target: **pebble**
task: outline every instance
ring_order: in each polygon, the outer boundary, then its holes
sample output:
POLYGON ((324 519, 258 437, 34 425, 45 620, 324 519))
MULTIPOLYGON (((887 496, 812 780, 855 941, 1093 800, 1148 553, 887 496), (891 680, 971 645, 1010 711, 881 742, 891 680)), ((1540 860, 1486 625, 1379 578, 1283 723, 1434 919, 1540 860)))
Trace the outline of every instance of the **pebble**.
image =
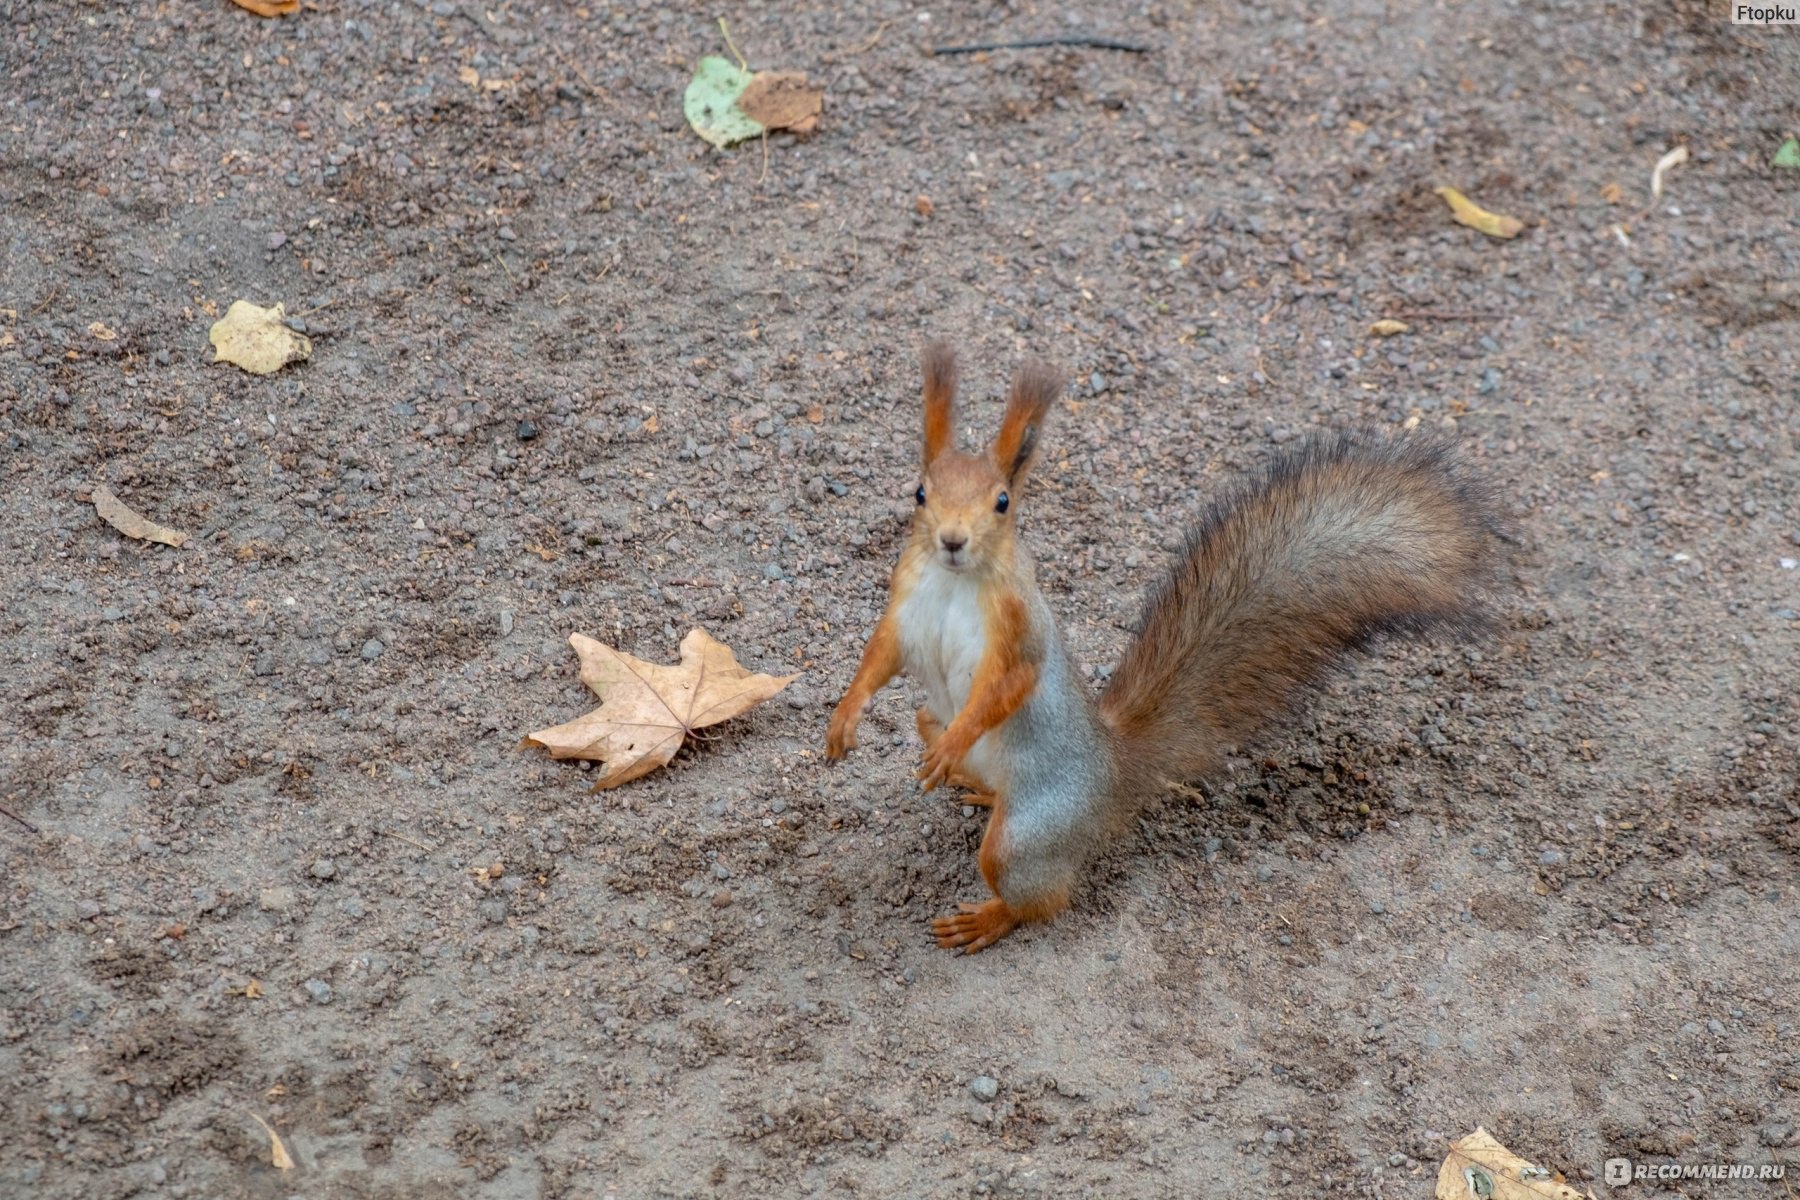
POLYGON ((1777 1148, 1785 1145, 1792 1139, 1794 1132, 1794 1126, 1783 1122, 1774 1122, 1767 1125, 1759 1132, 1759 1136, 1764 1145, 1771 1148, 1777 1148))
POLYGON ((294 889, 286 886, 278 886, 262 890, 259 894, 258 905, 263 911, 274 912, 285 912, 292 908, 298 898, 294 889))
POLYGON ((531 420, 521 420, 516 427, 516 435, 519 441, 526 442, 535 439, 538 434, 537 426, 531 420))
POLYGON ((328 1004, 332 1001, 334 993, 330 984, 320 979, 314 978, 306 981, 303 986, 314 1001, 320 1004, 328 1004))
POLYGON ((971 1094, 976 1098, 984 1102, 991 1102, 997 1098, 999 1091, 999 1084, 992 1076, 982 1075, 974 1078, 969 1085, 971 1094))
POLYGON ((1539 858, 1540 865, 1550 867, 1562 864, 1565 860, 1565 856, 1562 851, 1555 849, 1549 849, 1540 853, 1539 858))
POLYGON ((509 609, 502 609, 500 613, 500 627, 502 636, 510 636, 514 630, 515 618, 513 611, 509 609))
POLYGON ((335 878, 338 871, 334 860, 328 857, 322 857, 315 861, 310 870, 311 875, 314 879, 325 881, 335 878))
POLYGON ((384 643, 379 638, 370 638, 361 649, 361 656, 364 660, 373 661, 380 657, 386 648, 384 643))

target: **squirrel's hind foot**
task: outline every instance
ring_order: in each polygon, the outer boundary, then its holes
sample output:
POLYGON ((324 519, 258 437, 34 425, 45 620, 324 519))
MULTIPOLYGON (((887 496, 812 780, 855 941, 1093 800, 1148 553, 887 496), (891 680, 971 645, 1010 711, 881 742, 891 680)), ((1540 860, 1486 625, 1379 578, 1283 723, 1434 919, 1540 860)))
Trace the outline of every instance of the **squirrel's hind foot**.
POLYGON ((932 920, 932 930, 939 947, 952 950, 960 948, 963 954, 973 954, 992 945, 1016 928, 1020 921, 1003 899, 993 898, 982 903, 960 903, 958 913, 932 920))

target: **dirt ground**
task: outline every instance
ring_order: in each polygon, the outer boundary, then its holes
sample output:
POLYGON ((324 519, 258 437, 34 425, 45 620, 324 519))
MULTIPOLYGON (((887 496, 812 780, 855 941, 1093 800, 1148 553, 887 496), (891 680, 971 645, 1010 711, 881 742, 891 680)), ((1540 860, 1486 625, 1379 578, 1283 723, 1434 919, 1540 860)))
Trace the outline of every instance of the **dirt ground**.
MULTIPOLYGON (((754 4, 724 11, 751 65, 807 70, 830 91, 818 134, 718 154, 685 129, 680 94, 698 56, 721 51, 715 8, 651 3, 319 2, 266 22, 217 0, 153 4, 0 0, 0 432, 5 436, 0 800, 37 831, 0 816, 0 1193, 21 1198, 444 1197, 1428 1195, 1447 1140, 1477 1126, 1601 1194, 1604 1161, 1771 1164, 1800 1153, 1800 615, 1800 174, 1769 165, 1800 110, 1800 34, 1728 25, 1720 3, 1057 5, 754 4), (929 944, 927 919, 978 895, 979 814, 917 787, 909 689, 884 692, 847 764, 820 761, 826 719, 878 611, 917 480, 917 345, 936 332, 964 345, 971 426, 988 427, 1007 372, 1027 353, 1054 355, 1074 377, 1022 525, 1079 659, 1112 662, 1183 521, 1220 482, 1315 427, 1445 426, 1502 492, 1514 527, 1490 639, 1384 646, 1200 792, 1156 804, 1065 918, 963 959, 929 944), (759 670, 805 672, 790 690, 633 786, 594 796, 589 771, 518 750, 520 735, 590 708, 565 639, 578 630, 660 660, 698 623, 759 670), (315 342, 312 360, 265 378, 209 363, 208 325, 235 298, 287 303, 315 342), (1152 53, 1056 48, 930 58, 924 46, 1049 34, 1129 37, 1152 53), (194 538, 183 550, 126 540, 94 516, 97 483, 194 538), (1454 225, 1430 188, 1450 182, 1529 227, 1509 243, 1454 225), (1693 152, 1652 203, 1650 167, 1674 145, 1693 152), (277 1172, 257 1117, 279 1130, 298 1167, 277 1172)), ((1632 1184, 1639 1194, 1789 1196, 1786 1184, 1632 1184)))

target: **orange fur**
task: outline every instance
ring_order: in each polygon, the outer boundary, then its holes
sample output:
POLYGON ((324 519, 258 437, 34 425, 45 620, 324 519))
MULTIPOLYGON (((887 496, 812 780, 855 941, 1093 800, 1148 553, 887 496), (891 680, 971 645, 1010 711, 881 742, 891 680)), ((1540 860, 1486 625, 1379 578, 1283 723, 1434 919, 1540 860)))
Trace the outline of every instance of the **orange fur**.
POLYGON ((1009 392, 1007 406, 991 451, 992 461, 1012 486, 1017 486, 1030 466, 1038 448, 1038 435, 1051 408, 1063 389, 1064 382, 1059 372, 1043 363, 1028 363, 1016 372, 1009 392))
MULTIPOLYGON (((953 769, 945 780, 946 785, 965 790, 968 794, 962 798, 962 802, 971 806, 990 807, 995 803, 995 793, 983 780, 971 773, 961 769, 953 769)), ((929 709, 921 707, 916 711, 916 726, 921 739, 928 751, 938 740, 943 732, 943 725, 930 713, 929 709)))
POLYGON ((1036 897, 1026 907, 1014 907, 999 896, 1001 882, 1005 874, 1004 847, 1005 805, 998 801, 994 807, 978 855, 978 865, 995 897, 983 902, 959 904, 957 913, 932 920, 931 926, 938 945, 946 949, 960 949, 965 954, 974 954, 994 944, 1022 923, 1049 920, 1068 907, 1070 896, 1066 891, 1049 892, 1036 897))
POLYGON ((928 467, 954 443, 954 403, 958 380, 958 369, 954 352, 945 342, 933 341, 926 344, 922 355, 924 380, 923 466, 928 467))
POLYGON ((836 761, 857 744, 855 730, 874 695, 899 671, 901 663, 898 629, 893 616, 894 608, 891 602, 866 646, 858 669, 848 690, 835 709, 828 730, 826 758, 836 761))

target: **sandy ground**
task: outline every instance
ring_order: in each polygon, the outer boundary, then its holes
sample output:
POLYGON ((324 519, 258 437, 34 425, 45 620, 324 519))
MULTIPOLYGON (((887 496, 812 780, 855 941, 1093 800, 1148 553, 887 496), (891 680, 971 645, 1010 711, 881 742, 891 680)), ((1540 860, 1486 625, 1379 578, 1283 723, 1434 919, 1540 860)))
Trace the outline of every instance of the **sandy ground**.
MULTIPOLYGON (((1605 1160, 1777 1163, 1800 1147, 1800 711, 1799 175, 1769 166, 1800 109, 1797 31, 1730 27, 1719 5, 1477 0, 1455 5, 750 5, 726 15, 752 65, 808 70, 830 90, 820 132, 718 154, 685 129, 679 96, 697 57, 720 49, 714 9, 646 3, 316 3, 267 22, 222 3, 0 2, 0 434, 4 439, 0 799, 37 831, 0 817, 0 1193, 41 1198, 374 1197, 1428 1195, 1447 1140, 1478 1125, 1599 1194, 1605 1160), (1014 362, 1047 353, 1075 378, 1023 523, 1078 657, 1110 663, 1183 522, 1223 480, 1315 427, 1451 427, 1515 524, 1492 638, 1384 647, 1200 793, 1155 805, 1066 918, 967 959, 931 947, 926 920, 978 894, 979 815, 917 787, 909 689, 882 694, 847 765, 820 761, 825 721, 878 610, 916 482, 916 347, 935 332, 964 345, 972 425, 987 427, 1014 362), (660 660, 698 623, 760 671, 805 673, 786 693, 626 790, 590 795, 591 773, 517 750, 520 735, 588 708, 566 637, 578 630, 660 660), (208 362, 207 327, 234 298, 286 302, 315 342, 311 361, 263 379, 208 362), (1151 54, 1064 48, 931 58, 923 46, 1050 33, 1136 38, 1151 54), (122 539, 87 502, 96 482, 194 539, 180 550, 122 539), (1450 182, 1528 226, 1509 243, 1454 225, 1430 188, 1450 182), (1693 152, 1652 204, 1650 166, 1675 144, 1693 152), (258 1117, 279 1130, 299 1166, 276 1172, 258 1117)), ((1687 1182, 1622 1193, 1787 1196, 1785 1185, 1687 1182)))

